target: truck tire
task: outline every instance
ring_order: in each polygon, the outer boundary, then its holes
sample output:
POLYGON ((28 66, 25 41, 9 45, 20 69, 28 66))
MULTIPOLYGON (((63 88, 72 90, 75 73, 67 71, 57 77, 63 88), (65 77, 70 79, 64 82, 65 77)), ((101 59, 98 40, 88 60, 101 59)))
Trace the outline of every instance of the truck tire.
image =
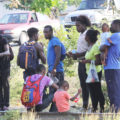
POLYGON ((23 32, 20 34, 19 43, 21 45, 28 41, 28 37, 26 32, 23 32))

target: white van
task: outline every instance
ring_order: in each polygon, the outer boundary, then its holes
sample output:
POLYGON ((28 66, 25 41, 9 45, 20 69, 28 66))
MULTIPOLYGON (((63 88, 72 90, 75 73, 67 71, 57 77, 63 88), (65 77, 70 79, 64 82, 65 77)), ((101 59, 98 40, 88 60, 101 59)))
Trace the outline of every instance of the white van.
MULTIPOLYGON (((76 11, 72 12, 67 15, 66 16, 64 21, 64 25, 67 29, 68 28, 74 25, 75 25, 75 21, 77 16, 81 15, 85 15, 88 16, 92 24, 97 25, 98 25, 102 22, 101 21, 105 19, 106 21, 107 19, 109 23, 110 22, 114 19, 118 18, 118 17, 120 18, 118 14, 115 12, 113 12, 112 7, 111 9, 110 2, 111 0, 82 0, 80 3, 80 4, 76 11)), ((120 0, 112 0, 113 1, 116 8, 119 9, 120 9, 120 0)))

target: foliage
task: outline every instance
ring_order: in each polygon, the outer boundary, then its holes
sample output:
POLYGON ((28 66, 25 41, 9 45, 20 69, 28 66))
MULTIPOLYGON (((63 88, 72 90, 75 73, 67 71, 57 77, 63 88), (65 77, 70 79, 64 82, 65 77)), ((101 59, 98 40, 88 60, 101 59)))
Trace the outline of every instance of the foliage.
POLYGON ((77 8, 79 4, 80 4, 81 0, 68 0, 68 5, 75 5, 77 8))
POLYGON ((44 13, 49 14, 55 10, 53 9, 60 11, 64 9, 66 8, 64 7, 68 4, 66 4, 67 2, 63 0, 10 0, 10 4, 6 5, 10 8, 18 8, 30 10, 35 10, 33 11, 44 13))
POLYGON ((0 116, 0 120, 20 120, 20 112, 18 111, 9 111, 3 114, 3 116, 0 116))

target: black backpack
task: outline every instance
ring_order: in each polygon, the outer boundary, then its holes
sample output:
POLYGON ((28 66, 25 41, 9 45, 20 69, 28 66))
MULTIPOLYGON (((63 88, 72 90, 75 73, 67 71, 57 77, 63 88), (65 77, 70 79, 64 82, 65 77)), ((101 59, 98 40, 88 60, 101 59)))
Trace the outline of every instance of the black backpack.
POLYGON ((37 64, 38 66, 38 61, 37 52, 34 46, 35 42, 28 42, 24 44, 20 47, 19 56, 19 66, 24 69, 35 70, 36 70, 37 64))

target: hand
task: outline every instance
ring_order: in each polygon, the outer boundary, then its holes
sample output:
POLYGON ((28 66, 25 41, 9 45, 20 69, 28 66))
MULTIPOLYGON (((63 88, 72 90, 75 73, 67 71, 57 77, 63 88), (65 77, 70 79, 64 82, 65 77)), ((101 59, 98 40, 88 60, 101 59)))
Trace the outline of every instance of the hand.
POLYGON ((70 52, 68 52, 69 57, 72 57, 75 61, 77 59, 76 54, 77 53, 73 54, 70 50, 70 52))
POLYGON ((72 57, 72 52, 71 51, 67 53, 66 52, 67 57, 72 57))
POLYGON ((85 63, 83 64, 89 63, 88 60, 81 60, 78 62, 85 63))
POLYGON ((106 64, 105 60, 100 62, 105 66, 106 66, 106 64))
POLYGON ((53 69, 51 72, 52 75, 55 76, 56 76, 56 69, 53 69))
POLYGON ((82 90, 80 89, 78 89, 78 94, 80 94, 82 90))
POLYGON ((112 40, 110 38, 106 39, 108 40, 108 42, 112 44, 112 40))

